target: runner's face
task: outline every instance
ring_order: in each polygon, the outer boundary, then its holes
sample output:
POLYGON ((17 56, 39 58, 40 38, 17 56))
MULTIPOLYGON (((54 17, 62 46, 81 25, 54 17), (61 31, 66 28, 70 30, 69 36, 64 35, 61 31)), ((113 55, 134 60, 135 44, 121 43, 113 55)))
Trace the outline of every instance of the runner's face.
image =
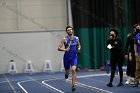
POLYGON ((67 30, 67 34, 70 35, 74 34, 73 33, 73 29, 72 28, 68 28, 67 30))

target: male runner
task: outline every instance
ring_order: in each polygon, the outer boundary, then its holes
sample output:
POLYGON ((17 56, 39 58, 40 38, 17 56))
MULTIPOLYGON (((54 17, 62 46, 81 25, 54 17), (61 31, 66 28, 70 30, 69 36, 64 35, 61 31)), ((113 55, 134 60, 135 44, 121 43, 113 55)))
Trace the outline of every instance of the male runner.
POLYGON ((72 76, 72 91, 75 91, 76 90, 75 86, 76 78, 76 73, 77 59, 77 52, 80 52, 81 46, 79 40, 80 39, 76 36, 74 36, 73 29, 73 27, 69 26, 67 26, 66 29, 66 31, 68 35, 62 39, 62 40, 59 46, 58 47, 58 51, 65 51, 63 59, 65 71, 65 76, 66 80, 68 78, 70 66, 71 66, 72 76))

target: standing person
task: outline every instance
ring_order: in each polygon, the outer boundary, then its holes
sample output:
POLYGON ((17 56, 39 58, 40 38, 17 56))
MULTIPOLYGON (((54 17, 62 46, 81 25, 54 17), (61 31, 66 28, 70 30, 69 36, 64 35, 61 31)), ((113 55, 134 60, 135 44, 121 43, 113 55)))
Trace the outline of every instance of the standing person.
POLYGON ((136 64, 134 48, 134 41, 135 37, 138 33, 136 30, 136 28, 137 24, 135 24, 134 26, 133 24, 133 29, 132 33, 128 34, 127 39, 126 45, 125 48, 125 58, 127 58, 128 59, 127 64, 127 69, 126 73, 127 77, 127 82, 126 80, 125 84, 129 84, 134 83, 135 74, 136 64))
POLYGON ((116 36, 118 36, 118 32, 116 30, 112 29, 111 30, 109 34, 109 39, 107 41, 107 48, 110 49, 111 55, 110 61, 111 71, 110 80, 108 84, 106 85, 109 87, 113 87, 113 84, 112 83, 114 78, 116 67, 117 65, 118 67, 120 79, 119 84, 116 86, 123 86, 123 72, 122 68, 124 60, 124 52, 121 39, 116 36))
POLYGON ((136 66, 135 79, 135 83, 134 87, 137 87, 139 85, 140 79, 140 25, 139 23, 136 27, 136 29, 138 33, 135 38, 134 42, 135 44, 134 43, 134 48, 136 60, 136 66))
POLYGON ((76 36, 74 36, 73 27, 69 26, 66 27, 67 36, 63 38, 59 46, 58 47, 58 51, 63 51, 65 52, 64 55, 63 59, 65 71, 65 76, 66 80, 68 78, 70 66, 71 66, 72 76, 72 91, 75 91, 76 90, 75 86, 76 78, 76 74, 77 60, 77 52, 80 52, 81 46, 79 40, 80 39, 76 36))

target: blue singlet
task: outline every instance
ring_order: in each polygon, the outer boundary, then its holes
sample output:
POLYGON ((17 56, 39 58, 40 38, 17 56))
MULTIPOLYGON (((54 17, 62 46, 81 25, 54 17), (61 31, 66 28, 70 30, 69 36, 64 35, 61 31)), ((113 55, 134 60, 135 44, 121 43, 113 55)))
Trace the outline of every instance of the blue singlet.
MULTIPOLYGON (((70 50, 69 51, 65 51, 64 58, 63 57, 64 63, 64 68, 67 70, 71 69, 70 68, 70 66, 77 66, 77 52, 76 54, 77 50, 77 42, 76 37, 75 35, 72 41, 71 39, 72 42, 70 46, 70 50)), ((67 36, 66 39, 65 49, 66 48, 67 48, 70 42, 70 40, 67 36)))

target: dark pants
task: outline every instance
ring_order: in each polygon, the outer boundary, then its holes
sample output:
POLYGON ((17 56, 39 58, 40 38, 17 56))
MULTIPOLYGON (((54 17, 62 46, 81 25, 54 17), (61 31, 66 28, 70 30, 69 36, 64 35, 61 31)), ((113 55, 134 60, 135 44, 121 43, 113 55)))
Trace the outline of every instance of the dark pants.
POLYGON ((136 65, 135 55, 133 53, 132 56, 132 61, 129 60, 129 55, 128 58, 127 67, 127 71, 126 72, 127 76, 133 77, 134 78, 135 77, 136 65))
POLYGON ((110 82, 113 82, 114 77, 116 69, 116 66, 118 66, 119 73, 120 79, 120 83, 123 82, 123 72, 122 68, 124 60, 124 55, 120 56, 113 56, 112 55, 111 60, 110 62, 111 70, 110 82))

